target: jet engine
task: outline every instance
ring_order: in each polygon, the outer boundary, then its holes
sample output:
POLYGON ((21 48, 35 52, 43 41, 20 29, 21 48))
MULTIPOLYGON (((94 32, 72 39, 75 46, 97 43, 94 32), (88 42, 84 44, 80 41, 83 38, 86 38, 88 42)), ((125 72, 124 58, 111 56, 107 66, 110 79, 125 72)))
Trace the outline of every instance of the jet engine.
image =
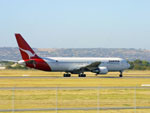
POLYGON ((108 71, 107 67, 99 67, 96 69, 92 70, 93 73, 100 74, 107 74, 108 72, 108 71))

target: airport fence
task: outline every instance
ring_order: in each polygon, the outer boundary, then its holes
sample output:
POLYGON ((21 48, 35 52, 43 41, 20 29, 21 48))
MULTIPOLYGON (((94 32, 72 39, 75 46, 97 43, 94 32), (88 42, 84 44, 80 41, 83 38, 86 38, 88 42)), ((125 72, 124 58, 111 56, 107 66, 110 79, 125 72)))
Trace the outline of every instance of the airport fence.
POLYGON ((110 112, 117 113, 145 113, 149 111, 150 113, 150 87, 148 86, 146 87, 11 87, 5 88, 1 87, 0 90, 0 112, 5 113, 3 112, 10 113, 20 113, 24 112, 25 113, 58 113, 106 113, 110 112))

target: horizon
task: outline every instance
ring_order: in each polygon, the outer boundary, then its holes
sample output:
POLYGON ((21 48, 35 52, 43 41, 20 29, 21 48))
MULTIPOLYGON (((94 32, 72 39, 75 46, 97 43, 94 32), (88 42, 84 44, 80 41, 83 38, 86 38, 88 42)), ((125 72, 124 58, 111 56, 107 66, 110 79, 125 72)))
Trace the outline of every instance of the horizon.
MULTIPOLYGON (((31 47, 33 49, 129 49, 142 50, 150 50, 150 49, 136 48, 107 48, 103 47, 91 48, 43 48, 31 47)), ((20 48, 16 46, 17 47, 0 47, 1 48, 20 48)))
MULTIPOLYGON (((69 49, 63 48, 33 48, 34 50, 39 56, 44 57, 117 57, 127 59, 131 61, 135 59, 140 59, 148 61, 150 61, 150 50, 141 49, 137 49, 129 48, 131 49, 121 48, 75 48, 67 48, 69 49)), ((17 60, 21 59, 21 54, 20 56, 19 48, 17 47, 3 47, 5 48, 0 47, 0 51, 1 55, 0 54, 0 59, 11 60, 17 60)))

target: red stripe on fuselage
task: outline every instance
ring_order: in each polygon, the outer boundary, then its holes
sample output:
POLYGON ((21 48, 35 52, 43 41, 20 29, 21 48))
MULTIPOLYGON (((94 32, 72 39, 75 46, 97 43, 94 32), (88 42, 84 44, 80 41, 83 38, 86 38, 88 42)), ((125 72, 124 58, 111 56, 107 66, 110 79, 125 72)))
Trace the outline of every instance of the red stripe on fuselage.
POLYGON ((43 60, 44 59, 39 58, 37 59, 35 59, 25 60, 27 68, 28 67, 33 68, 45 71, 51 71, 51 67, 47 64, 48 63, 43 60), (29 60, 33 60, 36 62, 32 63, 28 63, 27 61, 31 61, 29 60))

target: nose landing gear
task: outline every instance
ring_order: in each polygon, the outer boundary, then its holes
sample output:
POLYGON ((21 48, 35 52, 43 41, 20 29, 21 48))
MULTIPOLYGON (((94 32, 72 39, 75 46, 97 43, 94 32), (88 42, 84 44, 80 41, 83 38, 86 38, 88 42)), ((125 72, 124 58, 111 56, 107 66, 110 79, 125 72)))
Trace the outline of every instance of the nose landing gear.
POLYGON ((123 72, 121 70, 120 73, 119 77, 123 77, 123 72))

